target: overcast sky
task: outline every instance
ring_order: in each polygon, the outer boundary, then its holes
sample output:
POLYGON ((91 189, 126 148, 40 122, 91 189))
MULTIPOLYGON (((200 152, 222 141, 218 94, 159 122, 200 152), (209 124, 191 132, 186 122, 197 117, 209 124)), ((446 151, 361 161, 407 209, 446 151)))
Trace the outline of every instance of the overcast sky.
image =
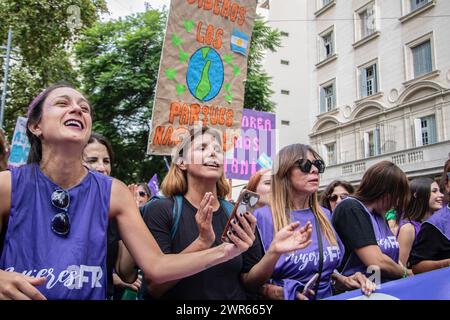
POLYGON ((106 0, 107 5, 110 12, 109 16, 107 15, 102 18, 105 19, 115 19, 129 15, 134 13, 143 12, 145 8, 144 2, 149 2, 152 7, 156 9, 161 8, 164 4, 168 8, 170 4, 170 0, 146 0, 148 1, 142 0, 106 0))

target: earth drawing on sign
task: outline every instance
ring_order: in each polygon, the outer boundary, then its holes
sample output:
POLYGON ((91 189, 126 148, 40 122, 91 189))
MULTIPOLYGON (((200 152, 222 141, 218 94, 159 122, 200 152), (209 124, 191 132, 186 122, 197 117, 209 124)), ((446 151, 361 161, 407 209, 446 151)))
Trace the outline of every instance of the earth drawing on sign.
POLYGON ((209 47, 201 47, 190 58, 188 69, 186 76, 186 83, 191 94, 197 99, 202 102, 210 101, 217 96, 222 87, 224 79, 224 69, 222 60, 217 51, 209 47))

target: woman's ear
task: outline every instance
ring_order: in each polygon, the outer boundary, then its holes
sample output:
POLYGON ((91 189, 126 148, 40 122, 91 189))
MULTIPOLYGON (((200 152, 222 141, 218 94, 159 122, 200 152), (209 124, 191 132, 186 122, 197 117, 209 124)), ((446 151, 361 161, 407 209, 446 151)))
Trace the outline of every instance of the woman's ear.
POLYGON ((179 168, 183 171, 187 170, 187 166, 185 161, 183 157, 178 157, 177 161, 176 159, 176 164, 178 167, 179 168))
POLYGON ((31 123, 33 124, 28 124, 28 128, 31 132, 34 135, 39 138, 41 137, 42 133, 42 131, 40 127, 40 123, 31 123))

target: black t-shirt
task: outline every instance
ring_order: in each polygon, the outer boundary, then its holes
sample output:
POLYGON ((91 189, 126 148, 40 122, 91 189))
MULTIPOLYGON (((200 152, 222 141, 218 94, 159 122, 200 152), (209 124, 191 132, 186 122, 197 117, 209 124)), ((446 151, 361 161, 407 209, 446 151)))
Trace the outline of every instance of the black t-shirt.
POLYGON ((110 300, 114 293, 113 278, 112 274, 114 269, 118 254, 118 242, 120 238, 116 219, 111 219, 108 224, 107 235, 107 261, 106 259, 107 267, 107 295, 110 300))
POLYGON ((349 199, 339 204, 336 208, 332 215, 332 223, 334 228, 338 234, 345 247, 345 253, 343 261, 339 269, 342 270, 350 255, 355 249, 364 247, 370 245, 378 245, 370 218, 362 205, 355 200, 349 199))
MULTIPOLYGON (((247 273, 262 257, 263 253, 260 240, 258 236, 251 248, 242 254, 228 261, 205 270, 189 277, 182 279, 160 298, 165 299, 187 300, 191 299, 204 300, 243 300, 248 297, 240 278, 242 273, 247 273)), ((171 228, 173 224, 173 209, 174 203, 172 197, 153 201, 145 207, 144 220, 160 247, 164 253, 179 253, 191 244, 198 236, 198 228, 195 220, 196 208, 184 198, 178 229, 173 240, 171 238, 171 228)), ((216 237, 213 247, 221 244, 221 236, 228 219, 227 214, 221 206, 213 215, 212 224, 216 237)))
POLYGON ((437 261, 446 259, 450 258, 450 240, 445 237, 440 230, 439 230, 433 225, 429 223, 423 223, 419 232, 416 240, 412 248, 408 262, 408 265, 412 266, 422 261, 427 260, 437 261))

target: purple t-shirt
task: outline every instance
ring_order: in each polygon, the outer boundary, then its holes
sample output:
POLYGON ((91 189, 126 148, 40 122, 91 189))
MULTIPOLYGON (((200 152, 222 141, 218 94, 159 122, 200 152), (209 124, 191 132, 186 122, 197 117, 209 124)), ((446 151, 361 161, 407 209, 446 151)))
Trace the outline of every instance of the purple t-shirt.
MULTIPOLYGON (((291 212, 291 222, 300 221, 302 227, 309 221, 313 224, 312 235, 311 234, 312 243, 304 249, 282 255, 278 261, 275 267, 272 275, 271 282, 284 287, 285 300, 292 300, 296 299, 296 291, 301 292, 308 281, 313 275, 319 271, 319 248, 317 238, 314 215, 310 208, 291 212)), ((340 264, 344 255, 344 248, 336 232, 337 245, 331 245, 325 237, 322 230, 323 254, 323 269, 319 286, 316 298, 321 299, 332 295, 331 276, 333 272, 340 264)), ((272 213, 269 206, 265 206, 255 211, 255 215, 257 219, 257 224, 261 237, 265 251, 267 251, 273 239, 274 233, 273 226, 272 213)), ((328 210, 323 208, 329 220, 331 215, 328 210)))
POLYGON ((68 212, 71 227, 69 235, 65 238, 57 235, 51 230, 51 223, 53 216, 61 211, 53 206, 51 202, 51 196, 54 190, 61 188, 44 175, 37 164, 32 164, 11 170, 12 178, 11 206, 8 225, 0 265, 2 270, 19 272, 34 277, 47 277, 46 283, 36 288, 48 299, 105 299, 107 284, 106 264, 107 230, 112 179, 102 174, 90 171, 81 183, 68 190, 70 197, 68 212))

